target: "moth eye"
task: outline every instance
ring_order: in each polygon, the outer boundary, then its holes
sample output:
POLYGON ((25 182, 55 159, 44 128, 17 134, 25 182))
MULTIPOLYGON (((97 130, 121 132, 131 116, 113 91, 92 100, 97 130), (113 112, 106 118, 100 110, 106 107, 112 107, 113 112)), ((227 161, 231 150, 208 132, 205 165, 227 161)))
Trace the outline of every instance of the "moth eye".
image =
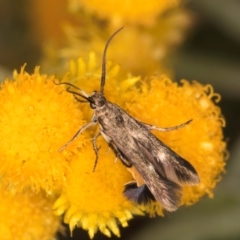
POLYGON ((93 103, 90 103, 90 107, 93 109, 97 108, 95 107, 97 106, 93 103))

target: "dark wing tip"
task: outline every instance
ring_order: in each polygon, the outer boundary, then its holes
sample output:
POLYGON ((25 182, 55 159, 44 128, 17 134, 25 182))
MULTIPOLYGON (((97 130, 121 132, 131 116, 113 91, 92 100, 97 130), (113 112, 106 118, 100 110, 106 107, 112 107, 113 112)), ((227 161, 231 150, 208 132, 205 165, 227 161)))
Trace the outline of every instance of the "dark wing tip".
POLYGON ((185 185, 196 185, 200 183, 200 179, 197 172, 193 166, 187 161, 183 159, 182 160, 182 165, 178 167, 178 165, 175 169, 175 172, 180 182, 185 185))
POLYGON ((163 178, 161 180, 161 189, 159 192, 155 192, 155 194, 156 200, 157 200, 162 204, 163 208, 170 212, 175 211, 176 211, 179 206, 181 202, 182 192, 182 187, 179 185, 167 179, 163 178))
POLYGON ((138 204, 147 204, 152 201, 156 201, 153 195, 150 191, 148 187, 145 184, 139 187, 137 186, 136 182, 130 182, 125 185, 124 192, 124 196, 129 200, 134 202, 138 204))

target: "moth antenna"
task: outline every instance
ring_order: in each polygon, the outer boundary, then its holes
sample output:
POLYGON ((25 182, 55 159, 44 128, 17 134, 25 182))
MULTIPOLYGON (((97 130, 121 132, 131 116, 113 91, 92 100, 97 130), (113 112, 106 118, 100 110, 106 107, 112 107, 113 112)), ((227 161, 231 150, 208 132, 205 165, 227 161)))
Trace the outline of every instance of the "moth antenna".
POLYGON ((74 94, 78 95, 84 98, 89 101, 88 98, 89 100, 89 95, 84 91, 78 87, 70 83, 66 82, 56 82, 54 78, 53 83, 56 85, 67 85, 74 88, 78 90, 81 94, 71 91, 68 90, 71 88, 67 88, 67 91, 74 94))
POLYGON ((108 47, 108 46, 115 35, 125 27, 122 27, 116 31, 111 35, 106 44, 104 49, 102 61, 102 70, 101 81, 100 92, 103 93, 104 89, 106 74, 106 55, 108 47))

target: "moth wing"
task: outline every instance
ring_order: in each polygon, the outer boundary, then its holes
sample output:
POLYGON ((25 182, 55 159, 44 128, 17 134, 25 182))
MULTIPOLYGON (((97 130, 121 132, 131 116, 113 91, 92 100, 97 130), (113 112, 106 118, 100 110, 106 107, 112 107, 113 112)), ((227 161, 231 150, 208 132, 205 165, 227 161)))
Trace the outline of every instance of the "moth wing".
POLYGON ((180 185, 197 185, 200 181, 199 177, 196 171, 192 165, 172 150, 160 140, 151 133, 145 125, 127 114, 123 114, 123 118, 126 123, 128 127, 128 132, 135 140, 138 144, 138 147, 141 152, 144 152, 144 154, 161 175, 167 179, 180 185))
POLYGON ((194 167, 187 161, 172 150, 161 141, 157 138, 151 133, 145 141, 141 139, 138 140, 141 151, 146 151, 150 155, 149 159, 154 166, 157 170, 159 172, 165 177, 170 180, 178 184, 183 185, 197 185, 200 181, 199 177, 194 167))

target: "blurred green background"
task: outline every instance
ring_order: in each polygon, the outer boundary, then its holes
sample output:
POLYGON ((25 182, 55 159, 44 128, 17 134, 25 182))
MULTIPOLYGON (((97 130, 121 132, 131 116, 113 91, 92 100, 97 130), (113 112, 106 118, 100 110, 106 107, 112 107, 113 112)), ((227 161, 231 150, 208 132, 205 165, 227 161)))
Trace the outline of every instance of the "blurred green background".
MULTIPOLYGON (((189 240, 235 240, 240 239, 240 0, 192 0, 186 6, 194 13, 195 24, 182 47, 176 52, 172 53, 168 60, 174 70, 176 80, 184 79, 195 80, 205 84, 211 83, 216 91, 222 95, 220 105, 227 124, 224 130, 230 156, 226 167, 227 171, 223 176, 222 181, 216 186, 214 199, 204 198, 192 207, 183 207, 174 213, 167 213, 164 218, 137 217, 129 222, 130 227, 121 229, 121 235, 123 239, 153 240, 157 239, 168 240, 180 239, 189 240)), ((28 1, 24 0, 0 0, 0 77, 11 76, 12 69, 18 69, 27 61, 27 70, 31 72, 38 63, 41 57, 41 46, 34 41, 29 25, 30 20, 26 15, 28 1)), ((72 238, 58 234, 60 239, 89 239, 87 232, 80 229, 75 229, 72 238)), ((98 232, 94 239, 99 240, 108 238, 98 232)), ((114 235, 111 239, 117 239, 114 235)))

